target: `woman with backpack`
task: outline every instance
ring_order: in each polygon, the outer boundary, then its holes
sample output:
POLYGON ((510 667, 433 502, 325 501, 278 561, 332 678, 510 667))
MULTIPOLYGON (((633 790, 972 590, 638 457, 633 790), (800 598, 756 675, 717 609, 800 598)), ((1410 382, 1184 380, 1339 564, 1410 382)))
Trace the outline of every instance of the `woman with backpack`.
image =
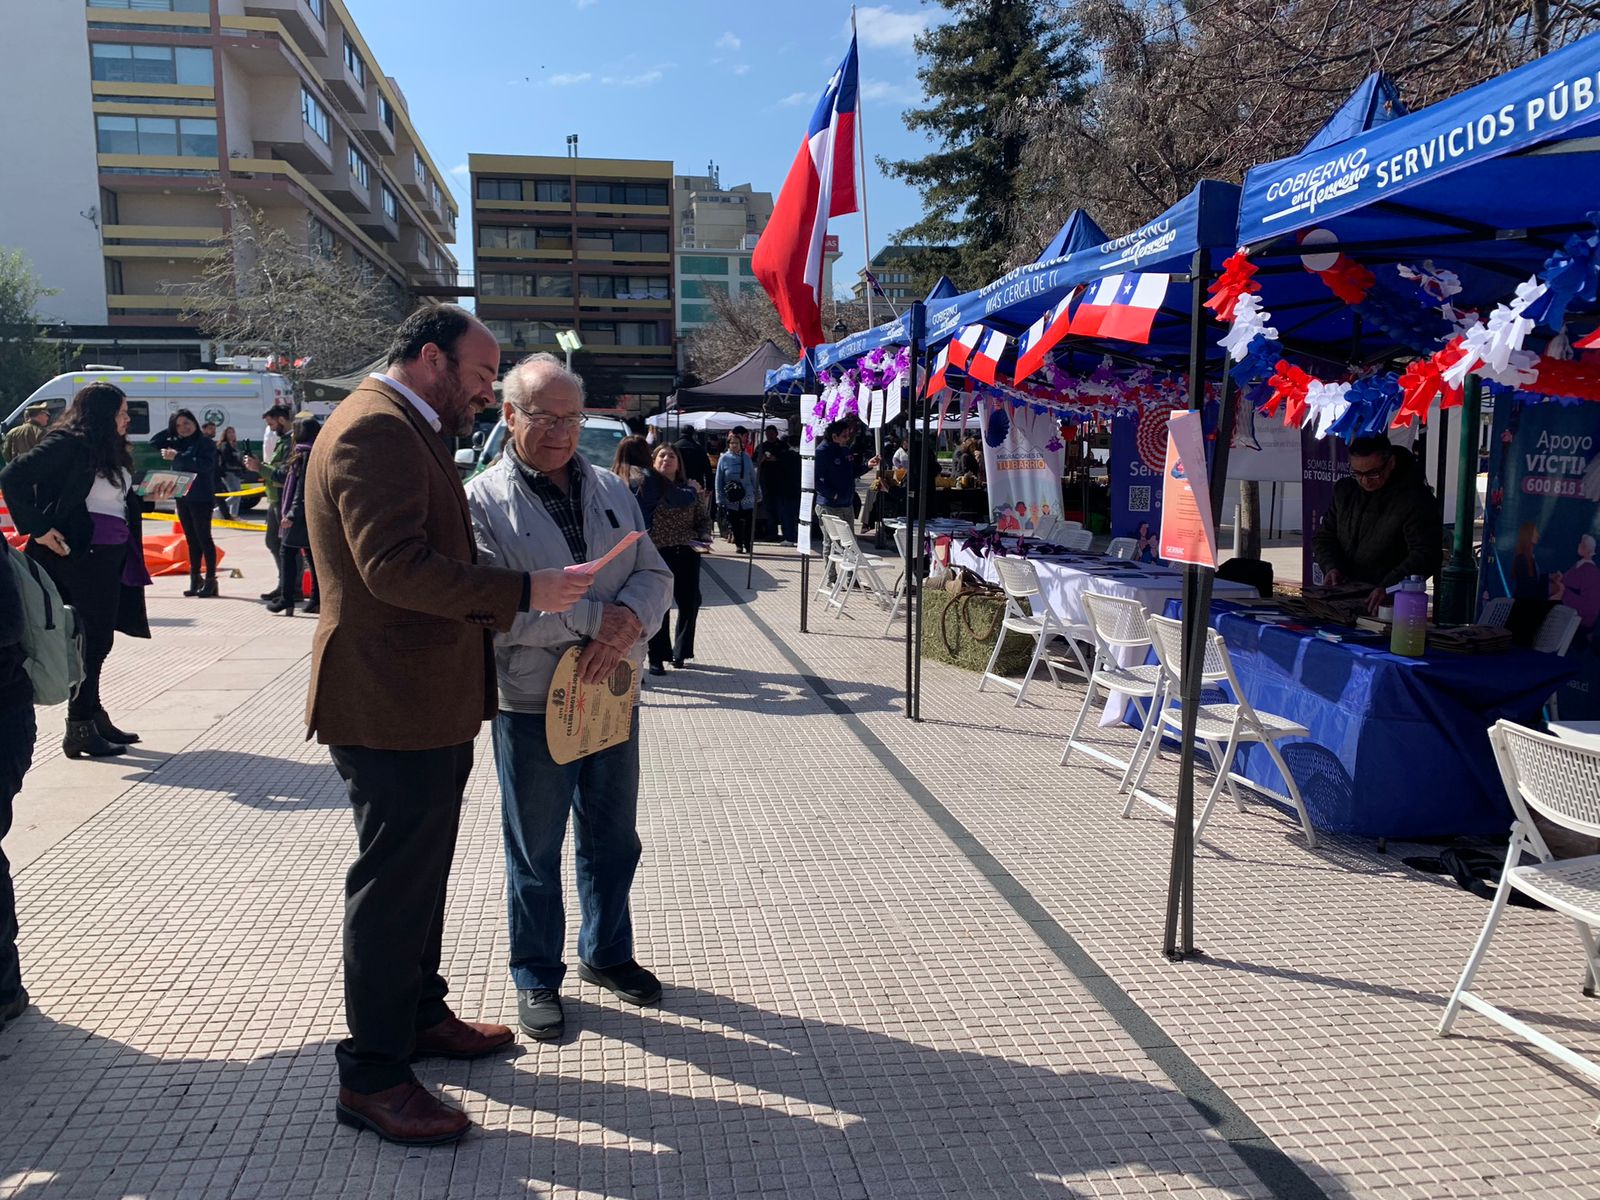
POLYGON ((738 553, 748 553, 752 547, 754 511, 761 497, 756 468, 745 447, 748 430, 741 425, 729 433, 725 452, 718 459, 715 480, 717 504, 727 517, 738 553))
POLYGON ((279 599, 268 605, 269 610, 291 617, 295 615, 295 601, 300 592, 301 557, 302 553, 311 575, 312 590, 304 611, 308 614, 320 613, 320 595, 309 540, 306 509, 306 471, 311 448, 321 428, 321 422, 315 417, 304 415, 295 419, 291 434, 293 446, 286 464, 279 509, 280 576, 279 599))
POLYGON ((680 669, 694 657, 694 638, 700 604, 700 555, 711 546, 712 528, 708 504, 702 487, 686 477, 679 454, 672 445, 657 446, 652 457, 643 438, 628 438, 620 445, 612 468, 635 492, 650 537, 674 578, 674 605, 678 612, 676 637, 672 637, 670 610, 648 643, 649 674, 664 675, 667 660, 680 669))
POLYGON ((50 575, 65 602, 75 608, 84 633, 84 678, 69 702, 63 751, 68 758, 120 755, 140 737, 117 728, 101 705, 101 673, 117 632, 149 639, 143 590, 151 582, 143 560, 140 527, 144 505, 132 487, 133 461, 126 433, 128 417, 125 393, 109 382, 94 382, 80 390, 40 444, 0 471, 0 487, 18 529, 31 537, 26 553, 50 575))
POLYGON ((212 532, 212 515, 215 502, 217 454, 215 444, 203 434, 199 421, 189 409, 179 409, 172 415, 167 429, 152 436, 150 444, 158 449, 174 470, 191 474, 195 477, 186 493, 175 500, 176 511, 186 540, 191 585, 182 593, 188 597, 210 598, 219 595, 216 579, 217 555, 212 532), (202 565, 206 576, 202 584, 202 565))

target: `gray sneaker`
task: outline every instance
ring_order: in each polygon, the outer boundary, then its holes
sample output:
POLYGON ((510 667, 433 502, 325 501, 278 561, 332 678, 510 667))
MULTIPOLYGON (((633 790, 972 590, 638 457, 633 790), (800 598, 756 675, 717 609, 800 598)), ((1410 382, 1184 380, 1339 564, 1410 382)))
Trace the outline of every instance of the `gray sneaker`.
POLYGON ((558 992, 547 988, 535 988, 518 991, 518 1014, 520 1027, 527 1035, 536 1040, 555 1040, 564 1034, 564 1012, 558 992))

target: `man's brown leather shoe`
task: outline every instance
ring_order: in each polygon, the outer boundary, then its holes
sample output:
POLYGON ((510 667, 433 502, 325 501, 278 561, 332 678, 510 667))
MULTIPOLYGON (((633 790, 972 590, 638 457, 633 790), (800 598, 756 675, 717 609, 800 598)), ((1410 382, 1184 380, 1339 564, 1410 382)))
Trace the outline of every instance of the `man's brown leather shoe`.
POLYGON ((404 1145, 436 1145, 458 1140, 470 1126, 470 1120, 464 1112, 441 1100, 415 1082, 409 1082, 375 1093, 358 1093, 343 1088, 339 1090, 336 1108, 337 1120, 358 1129, 369 1129, 386 1141, 404 1145))
POLYGON ((412 1060, 430 1057, 457 1059, 471 1059, 490 1054, 512 1043, 514 1035, 512 1029, 501 1025, 464 1021, 452 1015, 434 1026, 417 1033, 412 1060))

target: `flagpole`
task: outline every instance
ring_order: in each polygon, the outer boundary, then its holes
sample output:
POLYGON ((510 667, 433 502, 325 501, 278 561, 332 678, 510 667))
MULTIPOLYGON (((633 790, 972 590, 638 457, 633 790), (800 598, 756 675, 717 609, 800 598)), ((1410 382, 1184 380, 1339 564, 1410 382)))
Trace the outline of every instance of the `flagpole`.
MULTIPOLYGON (((869 329, 876 326, 873 309, 873 276, 871 270, 870 237, 868 213, 865 145, 864 140, 864 97, 858 84, 856 99, 856 157, 859 163, 858 194, 863 230, 864 289, 866 305, 867 325, 869 329)), ((883 452, 883 434, 881 425, 873 430, 875 454, 881 460, 883 452)), ((852 3, 851 18, 852 40, 857 44, 858 76, 859 82, 859 45, 857 41, 856 8, 852 3)))

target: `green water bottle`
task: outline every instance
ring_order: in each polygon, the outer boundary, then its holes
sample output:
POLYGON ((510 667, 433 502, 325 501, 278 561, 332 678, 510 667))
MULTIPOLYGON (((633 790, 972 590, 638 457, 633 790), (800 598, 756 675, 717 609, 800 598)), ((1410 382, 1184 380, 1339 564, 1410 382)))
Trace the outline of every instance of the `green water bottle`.
POLYGON ((1425 581, 1421 575, 1413 575, 1388 590, 1393 596, 1393 617, 1391 637, 1391 652, 1396 655, 1418 657, 1424 653, 1426 646, 1426 627, 1428 604, 1425 581))

